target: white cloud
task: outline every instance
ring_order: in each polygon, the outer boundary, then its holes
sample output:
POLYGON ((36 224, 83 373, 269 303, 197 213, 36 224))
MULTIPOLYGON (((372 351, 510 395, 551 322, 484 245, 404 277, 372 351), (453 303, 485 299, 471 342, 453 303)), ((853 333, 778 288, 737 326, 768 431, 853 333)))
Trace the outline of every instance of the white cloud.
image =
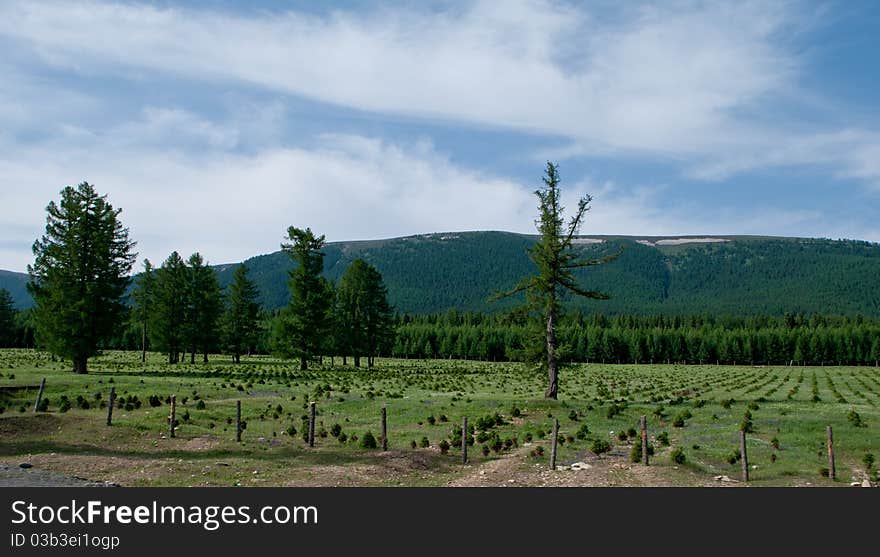
MULTIPOLYGON (((295 12, 242 14, 102 2, 47 1, 0 6, 0 33, 32 50, 47 63, 88 75, 158 73, 179 79, 243 83, 362 110, 450 120, 552 134, 573 142, 560 155, 592 153, 659 157, 680 161, 691 177, 719 177, 769 164, 812 164, 813 160, 781 147, 794 139, 829 133, 824 127, 795 131, 791 122, 768 123, 774 105, 794 102, 806 96, 796 83, 805 61, 791 41, 815 24, 823 8, 794 2, 675 2, 661 5, 627 4, 612 17, 557 0, 521 0, 506 2, 481 1, 437 10, 386 7, 363 13, 336 11, 322 17, 295 12)), ((830 162, 844 175, 875 180, 873 157, 842 154, 830 162)), ((846 150, 871 153, 880 146, 873 133, 866 132, 846 150)))

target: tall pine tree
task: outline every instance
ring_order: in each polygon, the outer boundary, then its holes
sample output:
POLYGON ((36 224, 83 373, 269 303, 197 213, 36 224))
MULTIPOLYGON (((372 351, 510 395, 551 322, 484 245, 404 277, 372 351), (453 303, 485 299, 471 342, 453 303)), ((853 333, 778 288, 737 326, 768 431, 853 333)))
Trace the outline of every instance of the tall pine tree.
POLYGON ((393 310, 387 300, 387 290, 383 282, 381 274, 372 266, 362 259, 357 259, 347 269, 340 281, 337 297, 337 313, 343 352, 353 355, 355 366, 359 368, 361 355, 367 356, 368 367, 373 367, 374 356, 383 350, 387 350, 394 342, 393 310))
POLYGON ((148 346, 148 326, 152 309, 152 299, 154 295, 154 287, 155 280, 154 271, 151 263, 148 259, 144 259, 144 270, 138 278, 132 293, 132 297, 134 304, 133 315, 141 329, 141 361, 146 363, 146 354, 148 346))
POLYGON ((28 288, 35 302, 35 321, 39 343, 55 355, 71 359, 74 373, 87 373, 87 359, 98 354, 102 343, 111 336, 119 326, 125 311, 123 297, 129 282, 129 274, 136 257, 132 250, 134 244, 118 217, 122 210, 116 209, 86 181, 75 187, 68 186, 62 190, 60 203, 51 202, 47 207, 47 222, 45 235, 33 244, 34 264, 27 267, 30 277, 28 288))
POLYGON ((574 269, 601 264, 616 258, 618 253, 600 259, 582 260, 573 248, 573 241, 589 208, 591 197, 587 195, 579 200, 577 210, 568 223, 564 221, 557 166, 548 162, 543 181, 544 187, 534 191, 539 200, 539 218, 536 222, 541 237, 528 253, 537 268, 537 275, 522 279, 512 291, 496 295, 496 300, 522 292, 527 293, 531 307, 540 313, 543 330, 543 347, 547 365, 548 385, 544 398, 556 399, 558 391, 558 378, 559 360, 557 335, 556 331, 562 312, 561 297, 567 292, 590 299, 607 299, 608 295, 592 290, 587 290, 578 285, 573 273, 574 269))
POLYGON ((225 351, 232 355, 234 363, 240 363, 240 357, 242 353, 249 352, 251 347, 255 344, 259 330, 259 324, 258 320, 260 308, 258 301, 259 292, 256 286, 247 276, 248 269, 244 264, 240 264, 236 269, 232 282, 227 289, 227 305, 223 320, 223 336, 225 351))
POLYGON ((199 253, 195 253, 188 259, 188 271, 189 284, 187 292, 187 301, 186 330, 190 353, 191 363, 194 363, 196 352, 201 353, 203 357, 203 362, 208 363, 208 353, 217 347, 219 338, 218 321, 222 312, 222 295, 214 269, 207 265, 199 253))
POLYGON ((6 348, 15 346, 17 333, 16 318, 17 317, 12 296, 10 292, 4 288, 0 288, 0 348, 6 348))
POLYGON ((307 370, 309 360, 320 355, 325 346, 331 323, 331 306, 326 279, 322 278, 325 236, 316 237, 309 228, 303 229, 289 226, 287 239, 293 243, 282 243, 282 248, 297 265, 290 273, 291 279, 289 283, 291 298, 289 305, 281 312, 275 334, 275 349, 284 356, 300 359, 300 370, 307 370))
POLYGON ((152 325, 150 332, 151 343, 159 350, 164 351, 168 356, 168 362, 173 364, 180 362, 180 353, 186 350, 187 333, 186 328, 187 308, 189 281, 189 274, 185 263, 176 250, 170 255, 156 272, 153 300, 152 325))

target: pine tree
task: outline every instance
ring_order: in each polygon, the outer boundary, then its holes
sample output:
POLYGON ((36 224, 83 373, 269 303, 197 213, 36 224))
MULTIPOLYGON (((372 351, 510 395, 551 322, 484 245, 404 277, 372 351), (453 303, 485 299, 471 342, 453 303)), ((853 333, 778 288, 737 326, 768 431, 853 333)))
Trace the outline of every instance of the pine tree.
POLYGON ((14 302, 11 294, 6 288, 0 288, 0 348, 7 348, 15 346, 17 333, 16 321, 17 313, 14 307, 14 302))
POLYGON ((227 306, 223 321, 223 331, 225 350, 232 355, 234 363, 240 363, 241 353, 248 352, 255 343, 259 330, 259 315, 260 307, 258 302, 259 292, 256 286, 247 276, 248 268, 242 263, 236 269, 232 282, 228 288, 227 299, 227 306))
POLYGON ((540 312, 544 335, 544 354, 546 358, 548 382, 545 398, 556 399, 558 390, 558 371, 560 357, 556 333, 557 326, 562 312, 561 297, 566 291, 590 299, 607 299, 608 295, 592 290, 587 290, 578 285, 573 273, 574 269, 597 265, 610 261, 620 254, 614 254, 600 259, 582 260, 573 248, 573 241, 589 208, 591 197, 587 195, 579 200, 577 209, 566 226, 564 221, 557 166, 548 162, 543 182, 544 187, 534 191, 539 200, 539 218, 536 222, 541 237, 529 251, 529 256, 536 266, 539 274, 524 279, 511 291, 495 296, 497 300, 524 291, 529 294, 529 302, 533 308, 540 312))
POLYGON ((188 290, 189 286, 189 274, 185 263, 175 250, 165 261, 161 267, 156 273, 153 301, 153 325, 150 332, 150 339, 157 349, 164 351, 168 356, 168 362, 173 364, 180 362, 180 353, 186 349, 187 332, 186 327, 188 290))
POLYGON ((46 234, 33 244, 35 263, 27 267, 30 278, 28 289, 35 302, 35 321, 39 343, 56 356, 72 359, 74 373, 87 373, 87 358, 97 355, 102 344, 118 327, 124 314, 123 296, 129 283, 128 276, 136 257, 132 250, 135 243, 129 240, 128 231, 118 218, 121 211, 112 207, 105 196, 100 196, 90 184, 84 182, 75 187, 69 186, 62 189, 60 205, 52 201, 47 207, 46 234))
POLYGON ((155 277, 153 268, 151 263, 148 259, 144 259, 144 270, 137 280, 132 294, 132 298, 134 302, 133 314, 141 329, 141 361, 146 363, 147 344, 150 315, 154 290, 155 277))
POLYGON ((387 291, 380 273, 372 266, 362 259, 356 259, 347 269, 341 279, 337 295, 337 311, 343 350, 353 356, 356 368, 360 366, 360 357, 366 354, 369 368, 373 366, 375 357, 380 351, 388 349, 393 343, 394 332, 393 321, 393 311, 387 300, 387 291))
POLYGON ((324 253, 321 251, 325 242, 324 236, 316 237, 308 227, 304 230, 289 226, 287 239, 293 243, 282 243, 282 248, 296 264, 296 268, 290 272, 291 278, 289 285, 291 293, 290 303, 280 314, 275 334, 275 348, 282 356, 300 359, 300 370, 307 370, 309 360, 319 355, 324 345, 325 336, 329 333, 331 321, 331 307, 326 279, 322 277, 324 253))
POLYGON ((203 362, 207 364, 209 352, 216 347, 218 340, 218 321, 222 311, 222 296, 214 269, 206 265, 200 253, 193 253, 188 260, 188 274, 189 282, 187 292, 186 334, 190 352, 191 363, 195 362, 195 354, 199 351, 203 356, 203 362))

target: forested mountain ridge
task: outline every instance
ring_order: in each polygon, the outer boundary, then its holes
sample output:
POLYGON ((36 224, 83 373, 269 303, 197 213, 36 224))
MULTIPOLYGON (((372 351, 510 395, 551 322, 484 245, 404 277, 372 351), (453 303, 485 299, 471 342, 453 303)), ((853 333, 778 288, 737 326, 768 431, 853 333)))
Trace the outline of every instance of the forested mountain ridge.
MULTIPOLYGON (((585 287, 607 292, 612 298, 602 301, 569 299, 571 306, 589 312, 642 315, 664 314, 781 315, 785 313, 857 315, 880 318, 880 244, 861 241, 738 236, 664 237, 589 236, 581 239, 576 247, 586 255, 597 257, 624 249, 615 262, 579 271, 579 278, 585 287)), ((350 263, 361 257, 381 271, 392 303, 402 313, 427 314, 449 310, 491 312, 508 309, 517 303, 516 298, 491 304, 487 299, 496 291, 511 288, 521 277, 534 272, 526 251, 536 237, 504 232, 461 232, 429 234, 384 240, 329 243, 325 248, 325 276, 337 281, 350 263)), ((293 266, 288 256, 281 251, 248 259, 249 275, 260 288, 263 307, 270 309, 283 307, 288 301, 288 271, 293 266)), ((27 275, 0 272, 0 287, 8 287, 20 306, 30 305, 23 287, 27 275)), ((222 287, 231 282, 236 263, 216 266, 222 287)))

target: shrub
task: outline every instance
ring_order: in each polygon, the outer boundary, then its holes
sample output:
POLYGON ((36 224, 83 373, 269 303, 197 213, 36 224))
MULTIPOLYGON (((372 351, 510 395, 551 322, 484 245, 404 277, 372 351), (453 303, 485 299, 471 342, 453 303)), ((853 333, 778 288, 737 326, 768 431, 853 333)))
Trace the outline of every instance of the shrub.
POLYGON ((423 436, 420 441, 420 447, 424 448, 428 448, 430 445, 429 439, 425 436, 423 436))
POLYGON ((196 405, 196 409, 199 410, 204 410, 206 407, 204 400, 199 400, 196 405))
POLYGON ((362 437, 360 441, 360 446, 365 449, 375 449, 378 447, 376 438, 373 435, 371 431, 367 431, 362 437))
POLYGON ((287 427, 285 431, 288 436, 293 437, 297 434, 297 430, 293 424, 291 424, 291 425, 287 427))
POLYGON ((771 447, 777 450, 780 450, 780 447, 778 438, 774 436, 770 441, 771 447))
POLYGON ((410 443, 410 445, 412 449, 416 449, 418 447, 418 443, 414 440, 413 439, 410 443))
POLYGON ((340 443, 345 443, 348 439, 347 435, 345 432, 341 432, 337 438, 340 443))
POLYGON ((514 406, 513 406, 510 412, 511 416, 515 418, 518 418, 522 416, 522 412, 521 411, 518 407, 514 406))
POLYGON ((752 418, 751 412, 747 410, 744 415, 742 421, 740 425, 740 431, 747 433, 754 433, 754 426, 751 418, 752 418))
POLYGON ((490 449, 487 444, 486 446, 484 443, 481 448, 481 452, 484 457, 488 456, 490 453, 490 449))
POLYGON ((617 433, 617 439, 620 441, 625 441, 628 439, 627 432, 622 430, 617 433))
POLYGON ((626 434, 629 438, 635 438, 637 434, 636 429, 631 427, 627 429, 626 434))
POLYGON ((668 436, 668 433, 665 431, 661 431, 656 437, 657 441, 662 445, 660 446, 669 446, 670 444, 668 436))
POLYGON ((679 414, 674 417, 672 424, 674 428, 675 427, 680 428, 685 426, 685 418, 680 414, 679 414))
MULTIPOLYGON (((630 454, 630 460, 635 463, 640 462, 642 457, 642 445, 641 438, 637 438, 631 449, 630 454)), ((654 454, 654 448, 652 443, 648 443, 647 448, 648 455, 650 456, 654 454)))
POLYGON ((577 439, 584 440, 588 438, 590 432, 588 427, 585 423, 577 430, 576 435, 577 439))
POLYGON ((431 425, 435 425, 436 421, 436 419, 433 415, 429 415, 427 418, 427 422, 431 425))
POLYGON ((771 464, 776 462, 777 460, 777 456, 775 453, 771 453, 770 460, 771 464))
POLYGON ((731 407, 735 402, 734 398, 730 398, 721 402, 721 406, 725 409, 730 409, 731 407))
POLYGON ((439 417, 439 421, 442 422, 448 422, 448 418, 445 414, 441 414, 439 417))
POLYGON ((151 395, 148 400, 150 406, 153 407, 158 407, 162 405, 162 402, 160 398, 156 395, 151 395))
POLYGON ((759 403, 752 401, 754 402, 750 402, 747 407, 749 410, 753 410, 756 411, 760 408, 758 404, 759 403))
POLYGON ((873 467, 875 462, 875 456, 871 453, 866 453, 862 459, 862 463, 865 465, 866 471, 870 471, 873 467))
POLYGON ((534 451, 535 455, 539 457, 544 455, 544 447, 542 446, 537 446, 534 451))
POLYGON ((674 464, 683 465, 686 461, 686 456, 682 448, 678 447, 674 448, 670 455, 671 459, 674 464))
POLYGON ((598 456, 604 453, 610 452, 611 448, 611 444, 607 441, 602 439, 594 439, 589 450, 598 456))
POLYGON ((854 410, 850 410, 847 415, 847 419, 853 426, 858 427, 862 427, 865 425, 860 416, 859 413, 854 410))
POLYGON ((48 397, 44 398, 42 398, 38 407, 38 411, 42 412, 46 412, 48 410, 49 404, 50 402, 48 397))
POLYGON ((819 475, 822 477, 829 477, 829 469, 826 467, 821 467, 819 470, 819 475))
POLYGON ((442 454, 447 454, 450 447, 450 446, 449 442, 444 439, 438 445, 442 454))
POLYGON ((336 423, 331 426, 330 430, 330 434, 334 437, 338 437, 342 432, 342 427, 340 424, 336 423))
POLYGON ((568 416, 569 420, 573 421, 577 421, 578 420, 578 416, 576 411, 575 410, 571 410, 568 416))

